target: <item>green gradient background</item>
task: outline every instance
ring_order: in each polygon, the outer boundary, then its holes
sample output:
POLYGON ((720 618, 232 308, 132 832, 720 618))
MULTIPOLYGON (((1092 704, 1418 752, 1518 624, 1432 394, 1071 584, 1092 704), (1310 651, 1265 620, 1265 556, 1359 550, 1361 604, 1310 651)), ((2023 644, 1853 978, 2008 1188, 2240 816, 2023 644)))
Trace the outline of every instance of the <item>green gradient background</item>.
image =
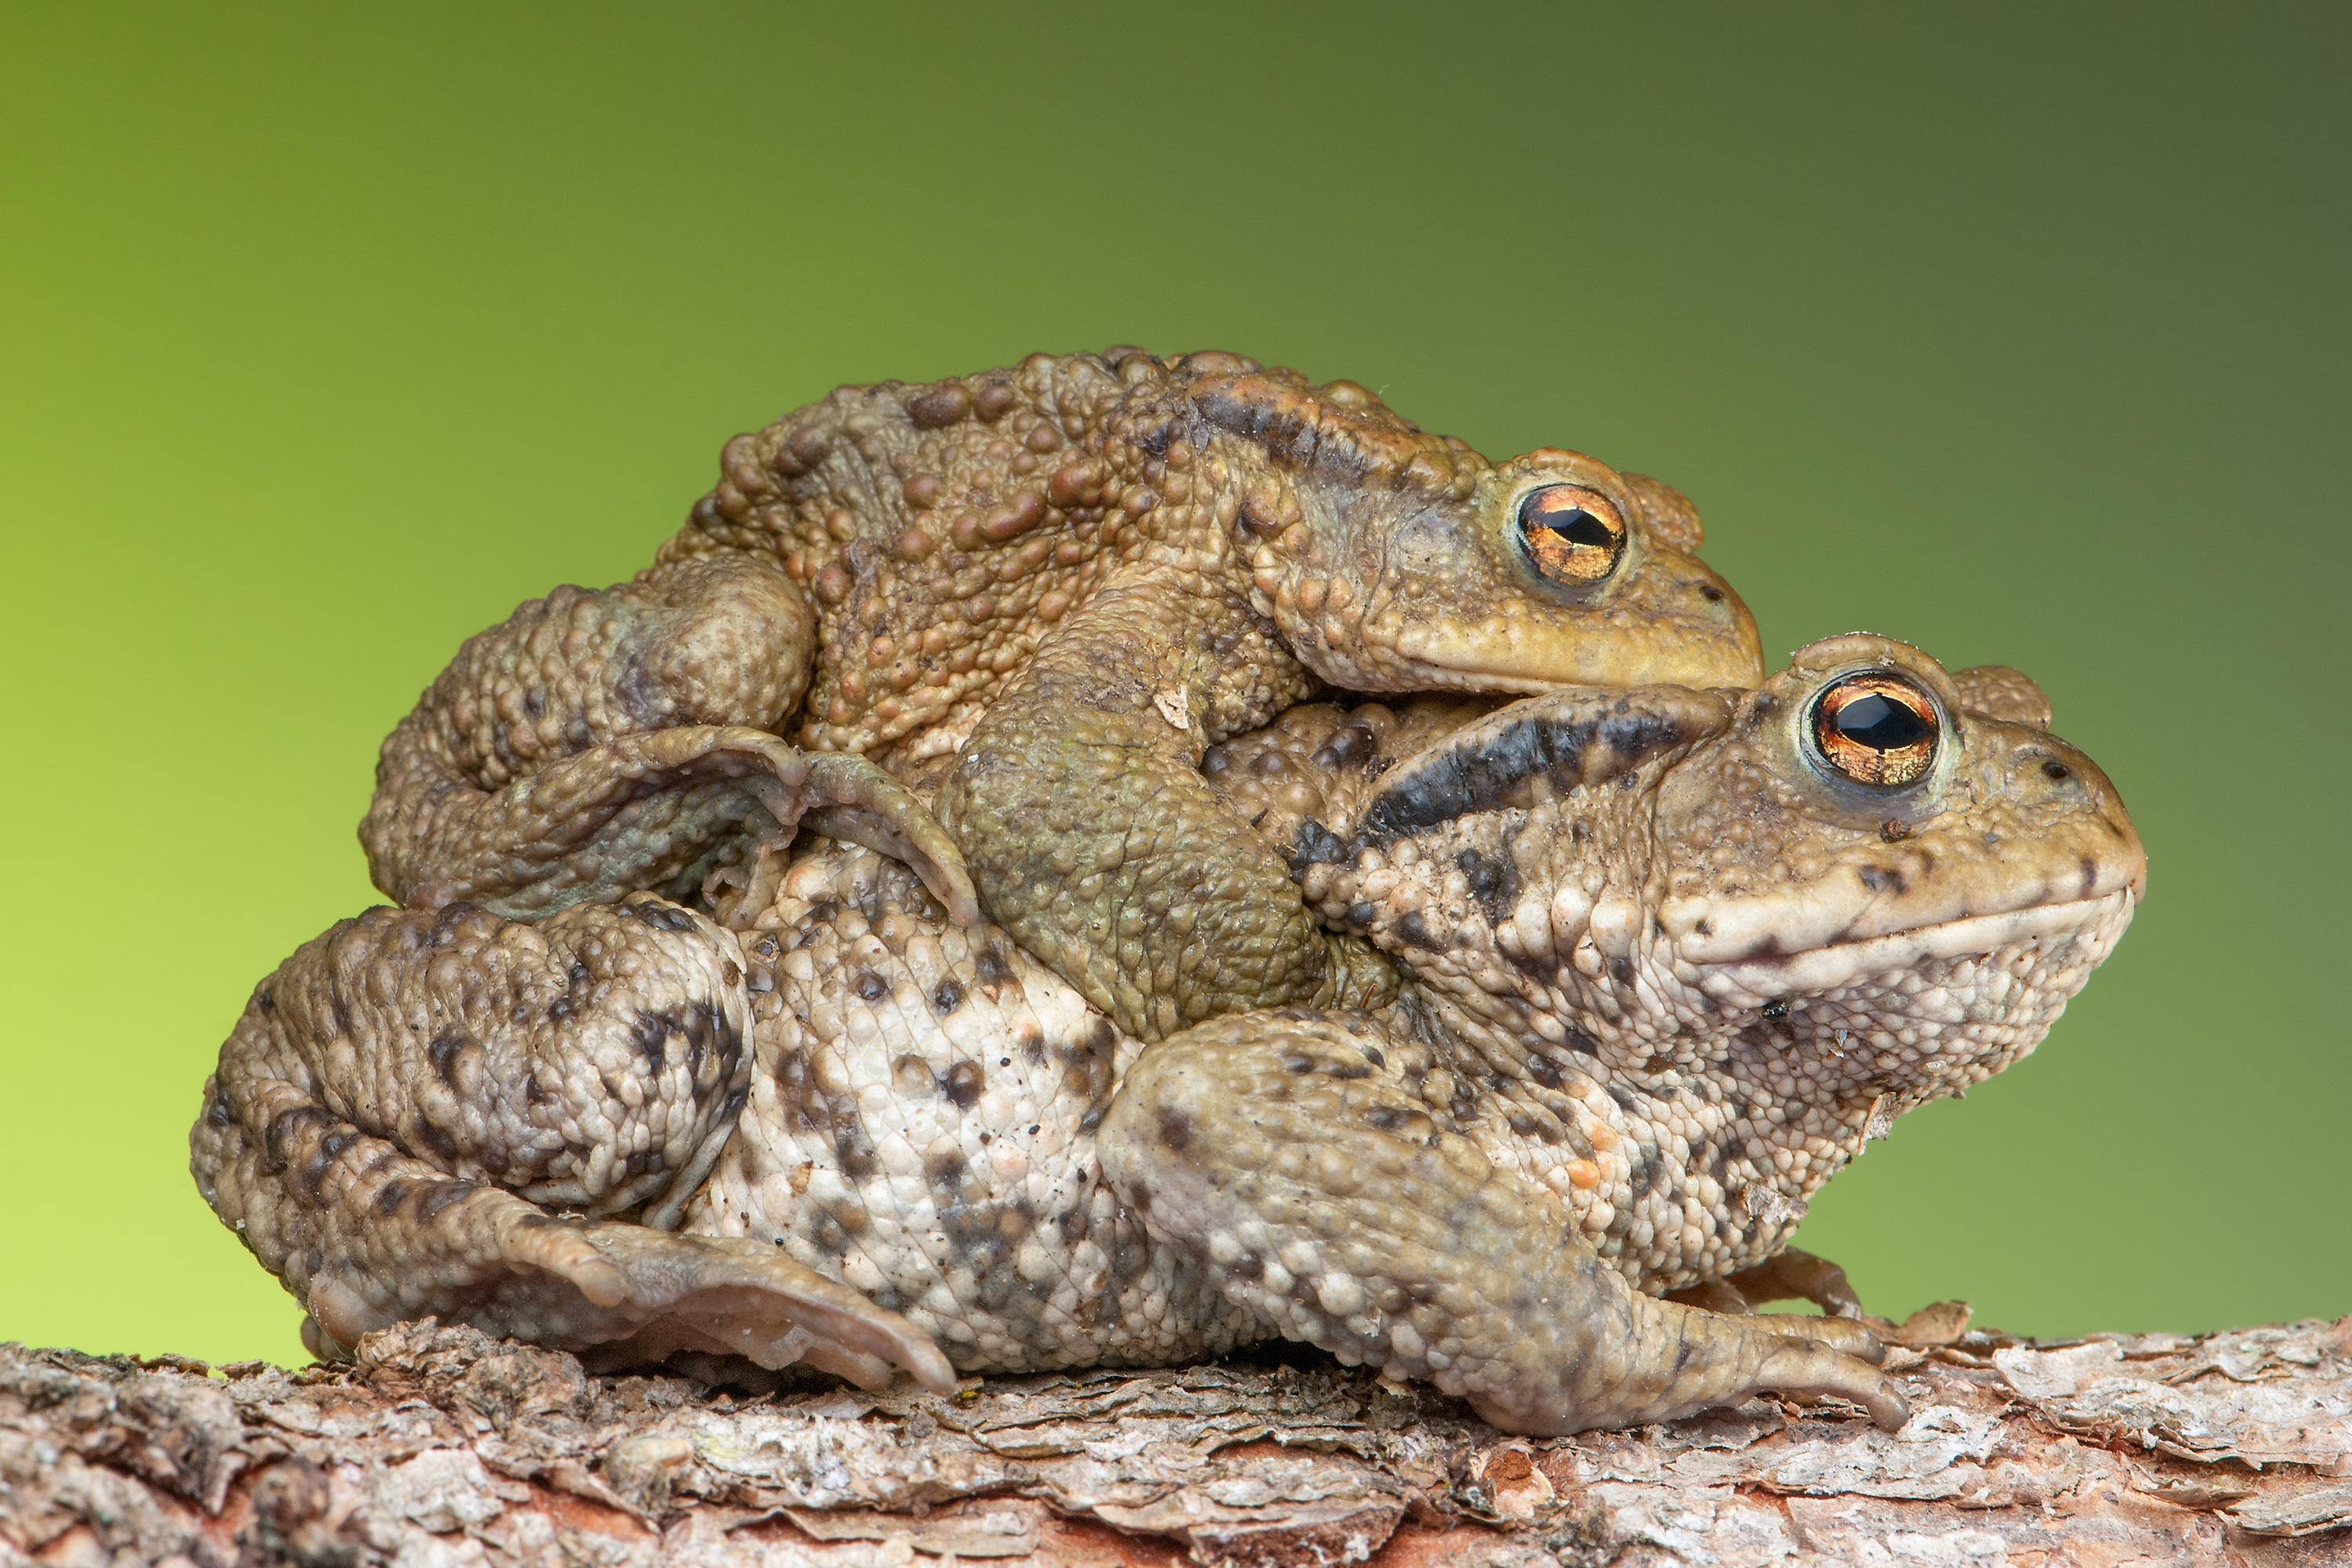
POLYGON ((2347 12, 2315 8, 1671 6, 1631 11, 1184 5, 1143 20, 872 10, 832 20, 766 7, 406 7, 403 10, 0 7, 0 510, 8 720, 0 756, 0 1337, 112 1350, 300 1359, 292 1305, 204 1210, 184 1171, 199 1082, 253 984, 295 945, 373 900, 354 838, 377 742, 463 637, 559 581, 603 584, 635 571, 713 478, 719 443, 844 382, 973 371, 1045 346, 1225 347, 1380 386, 1408 415, 1500 454, 1558 442, 1684 486, 1775 651, 1857 626, 1909 637, 1948 662, 2024 666, 2126 795, 2153 854, 2152 892, 2135 930, 2034 1059, 1969 1098, 1912 1117, 1818 1203, 1801 1239, 1842 1259, 1882 1310, 1958 1294, 2015 1330, 2187 1328, 2352 1310, 2352 1063, 2345 1026, 2347 173, 2347 12))

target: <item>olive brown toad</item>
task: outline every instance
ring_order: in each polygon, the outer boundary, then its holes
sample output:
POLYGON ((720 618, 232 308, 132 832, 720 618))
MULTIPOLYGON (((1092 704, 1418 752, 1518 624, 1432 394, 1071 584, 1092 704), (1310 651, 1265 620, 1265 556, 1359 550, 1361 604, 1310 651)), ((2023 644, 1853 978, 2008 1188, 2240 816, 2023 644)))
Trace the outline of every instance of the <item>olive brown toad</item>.
POLYGON ((373 1327, 433 1311, 521 1337, 650 1361, 684 1348, 813 1363, 870 1382, 902 1364, 936 1387, 964 1371, 1188 1360, 1277 1333, 1465 1395, 1500 1426, 1553 1432, 1665 1418, 1766 1388, 1843 1394, 1893 1425, 1905 1408, 1859 1324, 1717 1314, 1660 1296, 1750 1275, 1781 1254, 1805 1199, 1902 1110, 1975 1083, 2031 1050, 2126 927, 2144 885, 2145 854, 2113 788, 2089 759, 2047 732, 2023 678, 1948 673, 1904 644, 1850 637, 1815 645, 1759 689, 1573 689, 1499 708, 1324 709, 1223 758, 1254 779, 1257 755, 1290 753, 1312 794, 1265 801, 1258 830, 1286 833, 1307 902, 1394 958, 1408 979, 1386 1007, 1265 1009, 1218 1017, 1146 1047, 992 926, 957 927, 906 867, 863 847, 821 845, 713 920, 648 895, 565 910, 530 927, 471 909, 371 912, 299 950, 256 994, 208 1085, 192 1163, 206 1200, 309 1307, 313 1344, 331 1354, 373 1327))
POLYGON ((720 481, 640 578, 598 593, 565 587, 471 640, 385 743, 362 837, 378 887, 411 908, 466 901, 522 919, 647 888, 682 898, 746 837, 810 821, 914 863, 960 921, 978 907, 1129 1031, 1150 1038, 1234 1007, 1343 999, 1360 946, 1334 942, 1299 908, 1276 852, 1231 816, 1196 771, 1203 747, 1266 721, 1326 680, 1354 689, 1543 691, 1567 683, 1751 685, 1761 676, 1753 622, 1731 589, 1696 560, 1698 518, 1672 488, 1556 448, 1491 463, 1457 440, 1420 431, 1364 389, 1214 353, 1165 359, 1120 348, 931 383, 848 387, 726 447, 720 481), (902 784, 943 770, 935 819, 902 784))

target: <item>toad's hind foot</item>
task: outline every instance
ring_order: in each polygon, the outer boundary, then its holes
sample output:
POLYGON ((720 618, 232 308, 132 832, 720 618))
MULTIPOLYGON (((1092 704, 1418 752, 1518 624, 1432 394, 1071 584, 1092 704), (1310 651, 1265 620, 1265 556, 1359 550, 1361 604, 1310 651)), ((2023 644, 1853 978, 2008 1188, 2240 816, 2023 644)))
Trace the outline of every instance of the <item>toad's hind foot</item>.
POLYGON ((607 1224, 580 1226, 580 1232, 600 1255, 618 1294, 605 1305, 644 1322, 634 1333, 606 1347, 606 1355, 621 1363, 656 1363, 683 1350, 737 1354, 772 1370, 800 1362, 871 1389, 885 1386, 900 1366, 933 1393, 952 1393, 957 1374, 932 1341, 898 1314, 881 1308, 853 1289, 817 1273, 772 1246, 748 1239, 674 1235, 633 1226, 607 1224))
POLYGON ((1765 1390, 1852 1399, 1890 1429, 1908 1415, 1902 1392, 1871 1364, 1880 1347, 1861 1325, 1833 1320, 1723 1316, 1643 1296, 1599 1259, 1550 1194, 1493 1164, 1399 1081, 1389 1059, 1407 1060, 1408 1047, 1365 1016, 1287 1011, 1238 1016, 1190 1029, 1149 1050, 1123 1084, 1101 1134, 1104 1170, 1160 1241, 1192 1249, 1229 1297, 1260 1313, 1285 1334, 1466 1397, 1491 1423, 1508 1430, 1549 1435, 1680 1417, 1765 1390))
MULTIPOLYGON (((559 1220, 506 1192, 476 1186, 427 1215, 421 1212, 458 1184, 442 1184, 418 1204, 395 1199, 393 1207, 405 1223, 388 1236, 339 1247, 335 1260, 309 1278, 303 1342, 320 1359, 345 1359, 363 1334, 402 1320, 434 1314, 541 1344, 600 1352, 614 1364, 653 1364, 687 1350, 740 1355, 771 1370, 801 1362, 870 1388, 881 1387, 902 1366, 935 1393, 953 1390, 955 1373, 935 1343, 904 1319, 770 1247, 744 1239, 681 1236, 623 1222, 559 1220)), ((377 1157, 383 1169, 357 1174, 356 1185, 383 1180, 397 1194, 400 1160, 377 1157)))

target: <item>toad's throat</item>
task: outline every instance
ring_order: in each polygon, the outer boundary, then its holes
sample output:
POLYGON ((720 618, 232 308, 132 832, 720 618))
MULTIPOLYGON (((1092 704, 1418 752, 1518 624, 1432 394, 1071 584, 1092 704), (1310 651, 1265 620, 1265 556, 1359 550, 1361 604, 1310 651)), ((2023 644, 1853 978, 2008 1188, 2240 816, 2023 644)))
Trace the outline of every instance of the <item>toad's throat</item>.
POLYGON ((1936 961, 1991 952, 2031 940, 2074 937, 2096 950, 2082 955, 2076 966, 2084 976, 2127 927, 2143 888, 2137 877, 2127 884, 2093 897, 2042 903, 1992 913, 1968 915, 1895 931, 1786 952, 1748 955, 1719 962, 1695 961, 1685 942, 1675 943, 1677 968, 1706 994, 1737 1005, 1754 1006, 1785 996, 1817 994, 1851 984, 1871 975, 1910 971, 1936 961))

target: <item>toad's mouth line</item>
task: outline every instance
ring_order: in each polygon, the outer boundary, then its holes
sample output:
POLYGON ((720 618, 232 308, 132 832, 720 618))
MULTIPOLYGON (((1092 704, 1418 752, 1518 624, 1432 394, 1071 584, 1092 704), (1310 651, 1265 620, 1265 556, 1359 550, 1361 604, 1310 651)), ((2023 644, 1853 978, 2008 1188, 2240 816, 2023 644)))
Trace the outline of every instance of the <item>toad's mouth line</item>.
POLYGON ((1832 990, 1873 973, 1910 970, 1926 962, 1990 952, 2026 940, 2105 929, 2108 942, 2121 932, 2141 891, 2137 883, 2101 895, 1929 923, 1899 931, 1788 953, 1717 962, 1675 961, 1679 976, 1710 996, 1744 1005, 1756 1005, 1780 997, 1832 990))

